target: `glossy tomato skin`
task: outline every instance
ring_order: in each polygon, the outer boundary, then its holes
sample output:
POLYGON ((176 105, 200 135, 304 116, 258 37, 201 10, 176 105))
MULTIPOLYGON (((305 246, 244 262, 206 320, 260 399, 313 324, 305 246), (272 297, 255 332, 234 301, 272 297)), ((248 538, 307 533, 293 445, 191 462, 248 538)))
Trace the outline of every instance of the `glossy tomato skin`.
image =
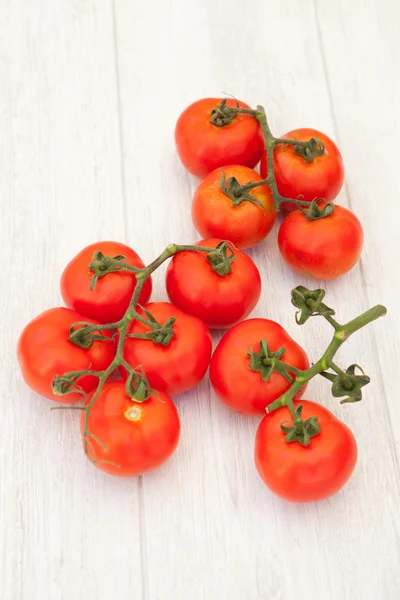
MULTIPOLYGON (((59 396, 52 393, 51 383, 56 375, 62 375, 67 372, 85 370, 101 371, 107 369, 114 358, 115 352, 115 346, 113 341, 95 341, 91 348, 87 349, 80 348, 68 340, 70 327, 76 322, 83 321, 94 323, 95 322, 68 308, 61 307, 50 309, 40 314, 25 327, 20 336, 17 348, 17 356, 23 377, 28 386, 40 395, 55 401, 68 404, 82 401, 82 394, 76 393, 59 396)), ((98 378, 91 376, 84 376, 79 379, 77 383, 82 389, 89 393, 97 386, 98 378)), ((102 332, 105 336, 110 336, 109 332, 102 332)))
MULTIPOLYGON (((169 264, 166 275, 166 287, 170 301, 185 312, 201 319, 210 329, 228 328, 249 315, 256 305, 259 299, 261 291, 261 279, 258 269, 250 257, 230 243, 230 247, 235 251, 235 259, 231 264, 232 272, 222 277, 216 273, 207 259, 207 253, 191 251, 184 251, 175 255, 169 264)), ((197 242, 197 246, 215 248, 222 240, 212 238, 197 242)))
POLYGON ((232 201, 221 189, 220 184, 221 178, 224 172, 227 181, 231 177, 235 177, 241 185, 251 181, 257 182, 262 180, 261 176, 253 170, 244 166, 234 165, 217 169, 211 173, 200 183, 195 192, 192 204, 192 216, 195 227, 203 238, 215 237, 231 241, 239 248, 247 248, 256 244, 266 237, 274 225, 276 218, 276 213, 270 188, 265 185, 252 189, 249 193, 261 203, 264 209, 251 201, 242 201, 239 205, 235 206, 232 201))
MULTIPOLYGON (((141 259, 134 250, 122 243, 111 241, 100 241, 86 247, 74 257, 66 267, 61 277, 61 294, 66 305, 86 316, 102 323, 110 323, 120 320, 125 314, 134 291, 136 283, 136 278, 134 274, 129 272, 112 272, 98 279, 94 290, 90 291, 90 283, 93 273, 88 271, 88 266, 92 260, 95 251, 99 249, 105 256, 114 257, 120 255, 125 256, 129 264, 142 269, 145 265, 141 259)), ((152 289, 151 277, 145 283, 138 302, 143 304, 149 300, 152 289)))
MULTIPOLYGON (((220 104, 221 99, 213 98, 204 98, 190 105, 180 116, 177 122, 175 132, 175 140, 178 154, 181 161, 187 170, 197 177, 202 178, 217 168, 225 165, 238 164, 245 165, 252 168, 258 164, 264 148, 264 141, 259 124, 255 118, 250 115, 238 114, 229 125, 218 127, 209 122, 212 114, 212 110, 220 104)), ((236 107, 236 99, 227 99, 227 106, 236 107)), ((250 108, 246 103, 239 101, 238 103, 241 108, 250 108)))
MULTIPOLYGON (((271 351, 276 351, 282 346, 287 350, 281 357, 281 361, 303 370, 309 368, 309 362, 305 352, 278 323, 267 319, 257 318, 243 321, 232 328, 223 336, 213 354, 210 365, 210 378, 214 389, 220 400, 233 410, 243 414, 263 414, 267 406, 282 395, 290 386, 289 382, 281 375, 275 372, 271 376, 268 382, 263 381, 260 373, 250 369, 250 359, 247 352, 252 348, 253 352, 258 352, 260 348, 260 340, 265 339, 271 351)), ((305 387, 298 392, 297 397, 301 396, 305 387)))
POLYGON ((339 491, 349 479, 355 467, 357 459, 357 444, 351 430, 328 410, 319 404, 303 399, 294 403, 303 405, 302 418, 305 420, 312 416, 317 416, 321 428, 320 433, 311 438, 309 445, 305 447, 296 442, 287 443, 280 423, 292 421, 289 410, 285 407, 266 415, 258 427, 255 444, 255 459, 257 470, 267 486, 280 497, 293 502, 311 502, 326 498, 339 491))
MULTIPOLYGON (((163 391, 169 395, 174 396, 190 389, 199 383, 208 369, 212 348, 210 332, 204 323, 196 317, 187 314, 172 304, 165 302, 148 303, 144 308, 148 310, 160 324, 164 324, 170 317, 175 317, 174 334, 167 347, 149 340, 126 338, 124 352, 124 359, 134 368, 141 365, 151 385, 155 389, 163 391)), ((127 333, 145 333, 149 330, 148 326, 134 320, 129 328, 127 333)))
MULTIPOLYGON (((341 155, 336 145, 328 136, 321 132, 310 128, 300 128, 289 132, 281 137, 285 139, 297 139, 301 141, 307 141, 313 137, 318 138, 325 146, 325 154, 315 158, 312 162, 308 163, 300 156, 296 154, 292 146, 288 145, 278 145, 275 150, 274 157, 274 171, 279 193, 284 197, 295 199, 300 197, 309 202, 322 197, 327 202, 333 201, 338 194, 343 184, 344 176, 344 168, 341 155)), ((260 172, 263 178, 267 178, 267 157, 265 151, 261 159, 260 172)), ((289 212, 296 210, 296 206, 289 203, 283 203, 281 208, 289 212)))
POLYGON ((306 216, 300 211, 294 211, 285 218, 280 227, 278 237, 278 245, 284 260, 298 273, 324 280, 334 279, 348 272, 357 262, 361 254, 364 236, 361 224, 357 217, 349 210, 336 204, 334 210, 330 216, 313 221, 308 220, 306 216))
MULTIPOLYGON (((138 404, 126 395, 125 382, 115 381, 105 384, 89 414, 87 430, 102 442, 98 444, 93 437, 88 437, 88 456, 98 468, 110 474, 125 477, 136 476, 157 468, 165 462, 173 453, 178 445, 180 434, 180 422, 177 410, 171 399, 162 392, 152 393, 149 399, 138 404)), ((85 413, 81 414, 81 433, 83 438, 85 419, 85 413)))

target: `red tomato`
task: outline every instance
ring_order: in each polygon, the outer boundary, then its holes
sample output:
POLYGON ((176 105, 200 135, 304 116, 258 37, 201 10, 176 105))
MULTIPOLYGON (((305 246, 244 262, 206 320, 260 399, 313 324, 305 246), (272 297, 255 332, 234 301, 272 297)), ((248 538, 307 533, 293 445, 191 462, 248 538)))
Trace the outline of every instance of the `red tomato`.
MULTIPOLYGON (((76 393, 59 396, 52 393, 51 383, 56 375, 62 375, 67 372, 85 370, 101 371, 106 369, 114 359, 115 347, 113 341, 95 341, 90 348, 84 349, 69 341, 69 329, 75 322, 84 321, 92 323, 96 322, 85 318, 80 314, 67 308, 60 307, 47 310, 38 316, 25 327, 20 336, 17 349, 18 360, 24 380, 31 389, 43 396, 61 403, 72 403, 84 400, 82 394, 76 393)), ((98 384, 98 378, 94 376, 83 376, 76 383, 87 393, 91 392, 98 384)), ((109 332, 102 332, 102 335, 110 336, 109 332)))
POLYGON ((348 272, 356 263, 360 256, 363 244, 363 231, 360 221, 351 211, 336 204, 334 210, 330 216, 313 221, 309 220, 301 211, 296 211, 288 215, 283 221, 280 227, 278 237, 279 248, 285 261, 296 271, 302 274, 324 280, 334 279, 348 272))
MULTIPOLYGON (((265 339, 270 350, 275 351, 283 346, 285 351, 280 360, 298 369, 303 370, 309 368, 309 361, 304 351, 279 324, 271 320, 256 318, 241 322, 232 328, 223 336, 213 354, 210 365, 210 378, 214 389, 221 401, 228 405, 234 411, 245 414, 262 414, 267 406, 282 395, 290 387, 290 383, 279 373, 273 372, 268 382, 264 381, 260 372, 251 370, 248 351, 259 352, 260 348, 260 340, 265 339)), ((297 393, 297 398, 304 392, 305 387, 297 393)))
MULTIPOLYGON (((264 148, 264 141, 258 121, 252 115, 239 114, 233 118, 230 124, 220 127, 210 123, 212 111, 220 105, 221 100, 216 98, 206 98, 198 101, 189 106, 180 116, 177 122, 175 132, 175 139, 178 155, 185 168, 195 176, 202 178, 215 169, 222 166, 233 164, 239 164, 254 168, 258 163, 264 148)), ((226 105, 232 108, 236 107, 236 100, 227 98, 226 105)), ((238 103, 241 108, 250 108, 246 103, 239 101, 238 103)))
MULTIPOLYGON (((166 302, 148 303, 144 308, 150 311, 159 324, 163 324, 171 317, 176 318, 173 326, 174 334, 167 347, 151 340, 145 339, 126 338, 124 352, 124 358, 133 367, 142 366, 152 387, 173 396, 188 390, 198 384, 205 374, 209 364, 212 348, 211 336, 205 324, 198 318, 188 315, 172 304, 166 302)), ((142 334, 149 331, 150 327, 134 320, 128 330, 129 334, 142 334)), ((138 313, 143 314, 139 309, 138 313)))
MULTIPOLYGON (((136 476, 159 467, 171 456, 177 447, 180 435, 180 422, 177 410, 171 399, 162 392, 152 393, 149 399, 140 403, 134 401, 126 394, 124 382, 116 381, 105 384, 94 404, 88 416, 88 431, 95 437, 87 436, 87 455, 98 468, 110 474, 121 476, 136 476)), ((84 437, 85 413, 81 414, 81 432, 84 437)))
POLYGON ((276 219, 276 213, 270 188, 265 185, 252 189, 248 192, 262 204, 263 208, 255 203, 245 200, 236 205, 222 190, 220 186, 221 177, 224 172, 227 182, 230 177, 235 177, 240 184, 262 181, 260 175, 248 167, 235 165, 217 169, 210 174, 200 183, 195 192, 192 205, 192 216, 195 227, 204 238, 215 237, 232 241, 238 248, 248 248, 258 243, 270 232, 276 219))
MULTIPOLYGON (((61 279, 61 294, 66 305, 86 316, 97 320, 102 323, 110 323, 120 320, 125 314, 134 291, 136 283, 136 276, 131 272, 122 271, 109 273, 103 277, 99 277, 93 291, 90 290, 90 282, 94 272, 88 270, 88 266, 92 260, 95 251, 99 250, 106 256, 113 258, 119 255, 124 255, 130 265, 140 268, 146 266, 134 250, 122 243, 110 241, 103 241, 89 245, 74 257, 64 270, 61 279)), ((149 299, 153 288, 150 277, 145 283, 139 299, 140 304, 146 303, 149 299)))
POLYGON ((312 437, 308 446, 303 446, 297 442, 286 442, 285 435, 281 429, 281 423, 293 421, 289 411, 285 406, 265 416, 258 427, 255 444, 255 460, 258 472, 268 487, 277 495, 287 500, 295 502, 310 502, 325 498, 339 491, 349 479, 355 467, 357 459, 357 446, 354 436, 348 427, 340 421, 328 410, 319 404, 304 399, 294 403, 303 405, 302 418, 305 420, 316 415, 321 429, 319 433, 312 437))
MULTIPOLYGON (((261 291, 261 280, 259 272, 251 258, 231 244, 228 245, 234 250, 235 258, 231 264, 232 272, 223 276, 216 273, 207 259, 207 253, 192 251, 183 251, 175 255, 169 264, 166 275, 166 286, 169 299, 177 306, 185 312, 201 319, 211 328, 227 328, 246 317, 255 307, 259 299, 261 291)), ((196 246, 215 248, 222 240, 212 238, 198 242, 196 246)))
MULTIPOLYGON (((301 198, 308 202, 321 198, 329 202, 335 199, 343 185, 344 175, 344 169, 341 155, 335 143, 326 135, 319 131, 308 128, 301 128, 289 132, 281 137, 285 139, 296 139, 300 141, 307 141, 313 137, 317 138, 325 145, 325 153, 321 156, 317 157, 310 163, 296 153, 291 145, 279 145, 275 148, 274 159, 274 172, 279 193, 284 197, 294 199, 301 198)), ((261 160, 260 171, 263 178, 268 176, 266 152, 264 152, 261 160)), ((289 203, 282 203, 282 209, 290 212, 296 209, 296 205, 289 203)))

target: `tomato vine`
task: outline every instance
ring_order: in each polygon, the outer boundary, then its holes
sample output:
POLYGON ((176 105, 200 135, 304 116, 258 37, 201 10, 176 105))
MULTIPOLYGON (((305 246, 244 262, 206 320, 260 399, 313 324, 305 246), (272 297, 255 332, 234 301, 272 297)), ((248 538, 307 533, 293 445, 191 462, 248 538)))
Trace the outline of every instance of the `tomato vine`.
POLYGON ((104 330, 113 330, 119 335, 115 356, 108 368, 101 372, 86 370, 68 372, 55 377, 52 383, 52 391, 59 396, 78 392, 85 394, 79 387, 78 381, 81 376, 89 374, 98 378, 98 384, 86 406, 64 406, 55 408, 85 410, 85 419, 83 431, 84 451, 88 455, 89 440, 93 436, 89 430, 89 415, 105 383, 117 368, 122 367, 127 371, 126 394, 135 402, 144 402, 154 393, 141 367, 133 368, 123 357, 126 337, 133 337, 149 339, 158 344, 168 345, 174 334, 173 330, 174 318, 169 319, 163 324, 159 324, 148 311, 144 311, 146 317, 138 313, 137 309, 141 291, 146 281, 165 261, 181 251, 205 252, 211 268, 220 276, 224 276, 231 272, 231 265, 235 257, 235 252, 227 242, 222 242, 215 248, 199 246, 170 244, 157 258, 144 268, 132 267, 123 256, 108 257, 99 251, 94 252, 93 258, 88 267, 93 274, 90 285, 92 291, 99 278, 116 271, 122 270, 134 273, 137 282, 127 310, 120 321, 106 324, 95 325, 81 321, 74 323, 70 329, 69 341, 87 350, 97 340, 110 339, 100 334, 104 330), (150 332, 143 334, 128 334, 128 328, 133 320, 137 320, 150 327, 150 332))
MULTIPOLYGON (((70 341, 83 348, 89 348, 96 340, 109 339, 101 334, 101 330, 115 330, 118 334, 118 343, 114 359, 106 370, 97 372, 87 370, 70 372, 54 378, 52 386, 53 391, 57 396, 80 391, 77 382, 81 376, 89 374, 98 377, 98 385, 85 407, 69 407, 85 411, 85 421, 83 433, 84 448, 87 455, 89 439, 93 437, 88 427, 89 415, 106 381, 119 366, 127 370, 126 392, 133 402, 145 402, 153 392, 144 372, 139 367, 133 368, 123 357, 125 340, 129 336, 149 339, 158 344, 168 345, 174 334, 173 330, 174 318, 169 319, 163 324, 158 323, 149 312, 145 311, 145 317, 137 312, 138 301, 144 283, 159 266, 180 251, 206 252, 211 267, 221 276, 229 274, 235 254, 227 242, 222 242, 216 248, 171 244, 152 262, 145 268, 131 267, 122 256, 112 258, 96 252, 88 268, 93 272, 91 288, 96 284, 98 278, 120 269, 134 272, 137 282, 131 300, 124 316, 120 321, 103 325, 95 325, 83 322, 74 323, 70 330, 70 341), (128 334, 128 327, 134 318, 150 327, 150 331, 143 334, 128 334)), ((344 325, 334 320, 335 311, 323 302, 325 291, 321 289, 311 290, 299 285, 292 292, 292 303, 298 310, 295 321, 302 326, 311 316, 323 316, 334 329, 334 335, 328 347, 319 360, 306 370, 298 369, 279 360, 286 348, 280 348, 273 353, 269 349, 266 340, 261 340, 258 354, 249 349, 249 368, 260 372, 264 381, 268 381, 273 372, 279 373, 291 383, 290 389, 266 408, 268 414, 286 405, 294 422, 281 425, 287 441, 308 445, 312 437, 319 433, 320 427, 317 418, 312 416, 304 421, 301 416, 302 404, 294 405, 293 399, 298 391, 314 376, 321 375, 332 382, 332 394, 336 397, 347 396, 342 402, 352 402, 361 400, 361 388, 369 383, 369 379, 358 365, 352 364, 345 372, 332 361, 337 351, 351 335, 369 323, 386 314, 386 307, 377 305, 344 325), (356 374, 357 367, 362 374, 356 374)))
POLYGON ((223 193, 230 197, 235 205, 245 200, 258 204, 257 200, 249 194, 250 190, 265 184, 270 188, 273 197, 275 210, 279 211, 283 203, 293 204, 307 215, 307 219, 314 220, 327 217, 335 210, 332 203, 325 204, 321 208, 317 205, 325 199, 316 197, 311 203, 301 199, 288 198, 281 195, 278 190, 274 169, 274 150, 279 145, 289 145, 293 147, 295 153, 300 156, 308 163, 323 155, 325 151, 324 143, 314 136, 307 141, 274 137, 269 126, 265 110, 260 104, 256 110, 243 108, 238 105, 234 107, 228 107, 224 98, 218 106, 212 111, 210 123, 218 127, 223 127, 230 124, 238 113, 252 115, 259 123, 264 137, 267 156, 267 165, 268 177, 258 182, 250 182, 242 185, 232 176, 227 182, 223 173, 220 184, 223 193))

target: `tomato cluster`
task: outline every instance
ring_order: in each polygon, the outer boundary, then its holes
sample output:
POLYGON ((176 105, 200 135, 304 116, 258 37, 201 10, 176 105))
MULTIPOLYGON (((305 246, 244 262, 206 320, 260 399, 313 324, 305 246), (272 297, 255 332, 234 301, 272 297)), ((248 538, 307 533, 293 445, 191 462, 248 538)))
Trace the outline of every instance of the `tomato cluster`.
MULTIPOLYGON (((279 324, 267 319, 247 319, 261 297, 261 279, 257 266, 243 250, 261 242, 274 226, 279 208, 287 213, 279 228, 278 243, 283 257, 296 271, 322 279, 332 279, 349 271, 359 259, 363 240, 363 230, 355 215, 342 206, 330 206, 343 185, 344 170, 340 153, 333 141, 316 130, 299 129, 273 139, 265 120, 243 102, 208 98, 191 104, 179 117, 175 132, 176 148, 183 165, 194 175, 202 178, 193 197, 192 214, 195 227, 204 239, 190 246, 170 246, 147 267, 132 248, 109 240, 87 246, 69 262, 61 276, 61 293, 66 306, 49 309, 30 322, 21 333, 17 353, 24 380, 35 392, 55 401, 66 402, 81 410, 82 445, 89 459, 99 468, 114 475, 135 476, 158 467, 170 457, 178 445, 181 424, 173 398, 196 386, 210 369, 210 380, 217 397, 229 408, 241 414, 264 415, 257 432, 255 444, 255 462, 262 479, 273 492, 291 501, 309 501, 323 498, 339 490, 349 478, 356 464, 357 448, 352 432, 326 409, 302 397, 312 370, 306 353, 279 324), (151 302, 152 274, 165 259, 171 258, 166 274, 165 287, 170 302, 151 302), (210 329, 226 329, 213 354, 210 329), (261 175, 253 169, 261 161, 261 175), (293 419, 291 428, 281 424, 293 419)), ((294 303, 306 317, 312 314, 327 315, 334 327, 339 327, 319 295, 299 287, 294 303)), ((359 386, 366 382, 349 371, 343 377, 359 386)))
POLYGON ((273 194, 269 185, 259 183, 268 180, 268 152, 272 154, 273 173, 282 211, 288 213, 280 225, 278 240, 279 248, 284 259, 296 272, 323 280, 334 279, 348 272, 358 261, 363 246, 363 229, 357 217, 346 208, 337 205, 330 215, 323 218, 313 218, 298 209, 313 201, 322 206, 335 200, 343 185, 344 169, 341 155, 335 143, 325 133, 309 128, 300 128, 289 132, 276 139, 273 148, 267 152, 260 144, 261 129, 252 115, 240 113, 232 118, 226 109, 249 108, 246 104, 231 99, 224 102, 221 110, 221 100, 209 98, 194 103, 183 112, 177 123, 175 137, 178 154, 183 164, 192 174, 204 178, 199 184, 193 196, 192 209, 193 223, 202 237, 217 237, 231 241, 241 248, 248 248, 258 243, 268 235, 276 219, 273 194), (314 139, 324 149, 311 158, 301 152, 296 143, 303 143, 314 139), (240 195, 240 186, 255 183, 258 187, 252 187, 240 195), (260 162, 260 174, 253 169, 260 162), (215 126, 219 113, 221 124, 215 126), (287 200, 298 200, 298 205, 287 200), (224 184, 234 179, 230 186, 224 184))

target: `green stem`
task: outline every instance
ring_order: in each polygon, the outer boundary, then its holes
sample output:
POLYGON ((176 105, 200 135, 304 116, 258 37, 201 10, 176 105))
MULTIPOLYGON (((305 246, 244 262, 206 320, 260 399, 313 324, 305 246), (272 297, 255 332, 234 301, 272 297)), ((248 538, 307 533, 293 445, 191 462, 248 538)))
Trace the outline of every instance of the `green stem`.
POLYGON ((341 376, 344 376, 345 374, 343 370, 331 360, 328 366, 336 373, 341 376))
POLYGON ((333 357, 345 341, 354 333, 366 325, 374 321, 387 313, 387 309, 381 305, 377 305, 349 322, 338 329, 335 328, 335 332, 331 341, 325 352, 322 356, 313 366, 297 375, 291 387, 279 398, 272 403, 267 408, 267 412, 270 413, 279 408, 286 405, 293 414, 293 398, 298 391, 313 377, 330 368, 334 368, 333 357))
POLYGON ((239 108, 239 107, 228 109, 232 112, 251 115, 258 120, 264 137, 267 154, 267 165, 268 177, 261 181, 254 183, 252 182, 241 186, 234 192, 240 196, 249 190, 265 184, 270 188, 273 198, 275 211, 279 211, 283 202, 290 203, 303 208, 312 206, 313 202, 290 198, 283 197, 278 190, 274 170, 274 152, 277 145, 290 145, 295 147, 295 149, 304 149, 304 159, 308 162, 312 162, 316 156, 320 156, 324 151, 323 143, 318 141, 318 150, 315 149, 315 142, 312 146, 313 139, 306 141, 301 141, 293 139, 279 138, 274 137, 269 126, 265 110, 262 106, 257 106, 257 110, 239 108))
POLYGON ((189 245, 183 245, 171 244, 161 253, 162 254, 146 267, 140 271, 136 274, 136 278, 141 280, 146 279, 167 260, 179 252, 184 251, 193 251, 202 252, 206 253, 215 252, 215 248, 211 248, 199 246, 189 245))
POLYGON ((323 314, 324 318, 330 323, 335 330, 335 331, 339 331, 342 327, 333 317, 327 314, 323 314))

